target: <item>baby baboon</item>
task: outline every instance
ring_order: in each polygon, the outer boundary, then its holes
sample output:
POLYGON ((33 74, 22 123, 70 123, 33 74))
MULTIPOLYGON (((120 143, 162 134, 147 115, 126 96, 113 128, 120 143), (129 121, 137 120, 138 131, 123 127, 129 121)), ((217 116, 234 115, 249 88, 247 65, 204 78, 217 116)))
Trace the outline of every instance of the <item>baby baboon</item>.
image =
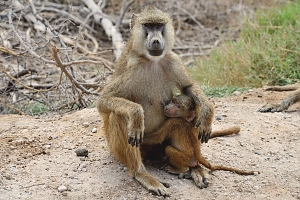
POLYGON ((281 112, 288 109, 289 107, 295 103, 300 101, 300 87, 292 86, 275 86, 267 89, 267 90, 278 91, 291 91, 296 90, 296 91, 289 95, 288 96, 288 97, 283 100, 282 100, 280 104, 267 104, 257 110, 260 112, 281 112))
MULTIPOLYGON (((170 120, 168 127, 173 127, 173 129, 169 132, 167 137, 169 141, 169 145, 166 147, 165 151, 171 165, 165 169, 170 173, 177 174, 188 172, 191 167, 195 167, 201 164, 213 171, 216 170, 220 170, 231 171, 243 175, 253 175, 255 171, 250 171, 248 172, 233 168, 224 166, 216 166, 212 165, 202 156, 200 148, 201 143, 198 139, 198 132, 196 128, 194 128, 193 121, 195 117, 194 110, 194 104, 191 98, 185 95, 181 95, 174 98, 164 109, 166 116, 171 117, 180 117, 186 120, 186 124, 184 127, 183 125, 170 120), (191 125, 189 127, 187 124, 191 125)), ((223 132, 219 130, 215 136, 213 131, 210 137, 217 137, 232 134, 239 132, 240 128, 236 126, 235 127, 228 129, 223 132)), ((168 129, 163 130, 159 130, 163 132, 168 132, 168 129)))
MULTIPOLYGON (((111 153, 127 167, 135 179, 150 191, 156 194, 165 196, 169 195, 167 188, 148 173, 142 161, 140 149, 138 147, 146 138, 151 141, 150 145, 159 144, 161 143, 150 139, 156 137, 155 132, 166 123, 167 118, 164 114, 164 103, 168 102, 172 99, 174 90, 179 89, 181 93, 191 97, 196 104, 195 124, 198 128, 201 141, 206 143, 210 136, 214 109, 212 104, 208 100, 203 93, 201 89, 192 79, 188 74, 180 58, 172 50, 174 43, 174 29, 171 18, 168 14, 163 12, 152 5, 149 5, 138 15, 133 14, 131 21, 131 28, 130 37, 122 53, 115 66, 115 71, 111 80, 101 92, 97 103, 97 107, 99 112, 103 118, 104 130, 111 153)), ((200 183, 203 179, 203 168, 199 167, 192 170, 195 176, 194 180, 200 183)), ((182 119, 175 119, 179 122, 186 122, 182 119)))
MULTIPOLYGON (((164 111, 166 116, 171 117, 177 117, 182 118, 189 122, 192 122, 195 118, 195 106, 193 100, 189 97, 185 95, 179 95, 172 99, 170 103, 166 105, 164 111)), ((222 130, 214 131, 211 133, 210 138, 220 137, 239 133, 240 129, 240 127, 239 126, 235 126, 227 129, 222 130)))

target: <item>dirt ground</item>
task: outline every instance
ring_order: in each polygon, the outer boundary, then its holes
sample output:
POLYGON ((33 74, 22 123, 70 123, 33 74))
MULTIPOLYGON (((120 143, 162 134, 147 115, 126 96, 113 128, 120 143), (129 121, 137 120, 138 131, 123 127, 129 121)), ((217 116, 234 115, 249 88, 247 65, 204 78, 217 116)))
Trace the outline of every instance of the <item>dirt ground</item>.
MULTIPOLYGON (((126 199, 164 199, 148 192, 129 176, 127 169, 116 161, 109 153, 106 141, 101 130, 101 120, 95 108, 81 110, 71 114, 36 117, 13 115, 0 115, 0 200, 17 199, 126 199), (78 157, 74 151, 80 148, 86 148, 89 152, 88 158, 78 157)), ((203 155, 214 164, 221 164, 248 170, 259 170, 261 174, 250 176, 243 176, 223 171, 216 171, 212 173, 209 187, 204 189, 197 188, 191 180, 179 178, 149 164, 145 164, 152 174, 170 184, 171 196, 165 199, 228 199, 232 200, 237 199, 300 199, 300 144, 300 103, 293 105, 287 112, 279 113, 260 113, 256 110, 267 102, 278 102, 290 92, 269 92, 259 88, 234 96, 223 98, 213 98, 216 107, 215 118, 213 126, 215 130, 237 125, 241 126, 241 131, 239 135, 212 139, 207 143, 202 145, 203 155)))

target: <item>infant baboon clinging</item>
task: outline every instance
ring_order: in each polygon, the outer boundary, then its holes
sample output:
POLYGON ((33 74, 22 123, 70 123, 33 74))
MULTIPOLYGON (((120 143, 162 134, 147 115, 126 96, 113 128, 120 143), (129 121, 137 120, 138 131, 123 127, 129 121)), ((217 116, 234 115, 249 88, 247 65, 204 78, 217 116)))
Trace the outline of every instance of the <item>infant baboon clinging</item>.
MULTIPOLYGON (((101 92, 97 104, 98 111, 102 115, 104 124, 104 130, 111 153, 128 168, 133 177, 146 188, 150 191, 159 195, 169 196, 167 188, 160 182, 148 173, 142 161, 140 149, 137 147, 145 140, 151 141, 148 145, 160 144, 161 143, 150 139, 157 136, 155 132, 166 123, 168 118, 164 115, 164 103, 168 102, 172 99, 174 91, 179 90, 184 94, 191 97, 196 104, 195 124, 198 128, 201 141, 206 142, 210 137, 214 109, 212 104, 208 100, 203 93, 201 89, 191 78, 188 74, 180 58, 172 50, 174 43, 174 30, 171 18, 168 14, 163 12, 152 5, 146 7, 139 15, 133 15, 131 21, 131 28, 130 37, 122 53, 115 66, 115 71, 111 80, 101 92)), ((199 166, 194 168, 192 172, 194 176, 195 183, 202 186, 205 176, 202 172, 204 169, 199 166)), ((185 120, 174 118, 178 123, 185 122, 185 120)))
POLYGON ((289 95, 288 96, 288 97, 283 100, 282 100, 280 104, 267 104, 257 110, 260 112, 281 112, 288 109, 289 107, 295 103, 300 101, 300 87, 290 86, 275 86, 267 89, 267 90, 278 91, 291 91, 296 90, 296 91, 289 95))
MULTIPOLYGON (((162 128, 160 134, 167 134, 168 144, 170 144, 166 147, 165 151, 171 165, 166 168, 169 173, 178 174, 187 172, 193 167, 197 166, 201 164, 213 171, 216 170, 220 170, 231 171, 243 175, 253 175, 255 171, 248 171, 248 172, 233 168, 224 166, 216 166, 212 165, 202 156, 200 148, 201 143, 198 139, 198 133, 197 129, 193 126, 193 121, 195 117, 194 105, 193 101, 190 97, 183 95, 179 95, 172 100, 164 109, 166 116, 171 117, 177 117, 182 118, 186 120, 186 125, 183 126, 175 121, 170 121, 166 125, 174 128, 171 130, 162 128)), ((239 132, 240 128, 238 127, 233 127, 223 131, 218 131, 216 136, 212 131, 211 137, 217 137, 232 134, 239 132)))

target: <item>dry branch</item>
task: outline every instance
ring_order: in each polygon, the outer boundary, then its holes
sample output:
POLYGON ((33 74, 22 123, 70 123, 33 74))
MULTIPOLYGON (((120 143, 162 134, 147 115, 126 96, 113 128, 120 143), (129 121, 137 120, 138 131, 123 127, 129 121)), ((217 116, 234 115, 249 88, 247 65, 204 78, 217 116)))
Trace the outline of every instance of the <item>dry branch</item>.
POLYGON ((117 30, 116 25, 115 27, 109 18, 104 17, 101 9, 93 0, 83 0, 83 1, 93 14, 95 22, 100 24, 103 28, 104 29, 107 36, 112 39, 112 41, 114 49, 114 53, 116 60, 120 56, 124 47, 124 45, 121 33, 117 30))
MULTIPOLYGON (((67 63, 63 63, 59 57, 58 55, 59 49, 57 49, 54 45, 52 48, 52 55, 55 60, 56 64, 62 71, 73 84, 79 89, 83 92, 88 94, 97 95, 98 97, 99 93, 95 92, 91 92, 87 90, 87 89, 83 87, 81 83, 80 83, 76 80, 74 78, 66 69, 66 67, 75 64, 80 64, 88 62, 86 61, 75 61, 67 63)), ((89 61, 89 63, 98 64, 100 63, 96 61, 89 61)))

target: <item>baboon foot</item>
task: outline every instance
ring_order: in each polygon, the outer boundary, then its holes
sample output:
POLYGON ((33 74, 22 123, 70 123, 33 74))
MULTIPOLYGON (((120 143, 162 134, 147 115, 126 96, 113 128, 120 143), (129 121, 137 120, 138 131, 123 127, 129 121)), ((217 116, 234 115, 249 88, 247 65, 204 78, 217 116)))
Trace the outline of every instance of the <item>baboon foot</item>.
POLYGON ((177 175, 181 173, 184 173, 189 171, 189 168, 188 167, 180 169, 178 168, 176 168, 172 166, 169 165, 165 167, 165 171, 171 174, 175 174, 177 175))
POLYGON ((201 167, 199 166, 196 167, 191 169, 191 177, 195 183, 200 189, 208 187, 209 181, 209 175, 207 171, 201 167))
POLYGON ((280 104, 267 104, 262 107, 257 110, 260 112, 280 112, 284 110, 280 104))
POLYGON ((157 195, 164 196, 170 196, 170 194, 168 191, 167 187, 169 187, 169 184, 167 183, 162 183, 157 180, 152 176, 149 173, 145 172, 137 172, 134 177, 136 180, 148 190, 152 193, 157 195))

